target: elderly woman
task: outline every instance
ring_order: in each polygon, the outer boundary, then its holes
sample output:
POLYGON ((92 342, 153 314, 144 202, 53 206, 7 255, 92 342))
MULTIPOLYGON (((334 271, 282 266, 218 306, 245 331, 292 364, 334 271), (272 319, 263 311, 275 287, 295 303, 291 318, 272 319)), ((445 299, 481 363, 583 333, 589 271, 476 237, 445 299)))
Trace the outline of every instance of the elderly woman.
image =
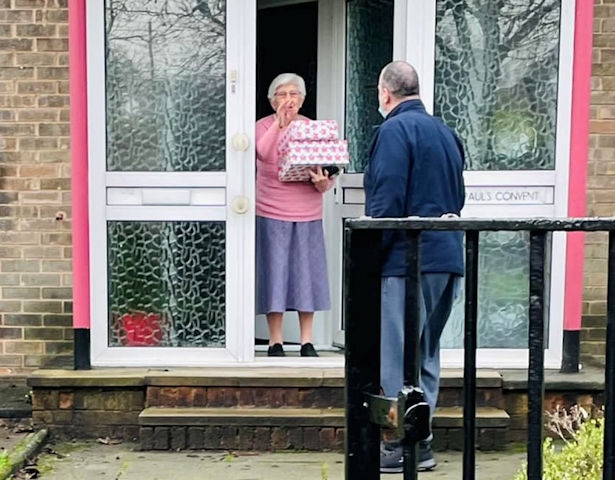
POLYGON ((296 119, 308 119, 298 114, 306 95, 304 80, 296 74, 284 73, 273 79, 268 91, 268 98, 275 113, 259 120, 256 124, 256 234, 257 314, 266 314, 269 330, 269 341, 268 356, 284 356, 282 328, 283 312, 288 311, 298 311, 301 341, 301 356, 318 357, 312 342, 313 319, 315 311, 330 309, 330 303, 322 221, 322 196, 334 183, 320 167, 310 173, 312 180, 305 182, 283 182, 278 179, 279 154, 278 143, 289 124, 296 119))

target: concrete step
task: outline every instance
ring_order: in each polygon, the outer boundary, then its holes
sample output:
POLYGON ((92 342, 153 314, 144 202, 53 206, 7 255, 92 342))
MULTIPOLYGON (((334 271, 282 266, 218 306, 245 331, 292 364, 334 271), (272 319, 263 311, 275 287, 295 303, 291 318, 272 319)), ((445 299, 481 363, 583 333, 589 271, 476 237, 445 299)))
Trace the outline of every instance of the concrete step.
MULTIPOLYGON (((476 424, 477 428, 507 428, 509 424, 510 418, 508 414, 505 410, 489 407, 480 407, 476 409, 476 424)), ((443 407, 437 408, 432 422, 433 428, 463 428, 463 407, 443 407)))
MULTIPOLYGON (((476 432, 475 436, 476 446, 479 450, 489 451, 494 450, 503 450, 509 442, 509 429, 510 419, 508 413, 502 409, 490 407, 476 407, 476 432)), ((465 432, 463 424, 463 407, 438 407, 432 421, 432 428, 434 435, 433 449, 441 451, 450 450, 464 450, 465 432)))
MULTIPOLYGON (((143 410, 139 416, 140 440, 142 450, 252 450, 259 451, 280 450, 343 451, 345 420, 343 409, 295 408, 157 408, 151 407, 143 410)), ((485 450, 504 449, 509 418, 504 410, 482 407, 477 409, 477 447, 485 450)), ((463 408, 438 408, 433 421, 435 439, 434 448, 441 450, 463 450, 464 437, 463 430, 463 408)))
MULTIPOLYGON (((283 375, 271 376, 271 372, 250 372, 249 376, 236 377, 226 376, 222 370, 217 375, 188 377, 181 375, 175 376, 152 374, 147 378, 146 395, 146 407, 157 407, 166 408, 187 407, 208 408, 231 407, 246 408, 250 407, 265 408, 287 407, 292 408, 344 408, 344 391, 345 383, 343 371, 332 372, 326 377, 316 375, 306 376, 304 372, 283 372, 289 374, 283 375)), ((505 403, 502 391, 502 376, 495 370, 482 369, 477 371, 476 405, 480 407, 504 408, 505 403)), ((441 386, 438 404, 447 407, 463 406, 463 369, 443 369, 441 377, 441 386)))
MULTIPOLYGON (((503 384, 503 380, 501 375, 498 371, 489 369, 478 369, 476 377, 476 403, 477 407, 491 407, 501 409, 505 409, 505 401, 502 388, 503 384)), ((445 407, 461 407, 464 403, 464 387, 463 369, 443 369, 441 374, 440 389, 438 401, 438 406, 445 407)))
POLYGON ((139 416, 140 440, 142 450, 198 450, 202 449, 223 450, 267 451, 276 450, 343 451, 344 431, 344 413, 342 409, 292 408, 145 408, 139 416))
POLYGON ((290 408, 145 408, 139 416, 139 425, 144 426, 200 426, 223 425, 236 425, 256 427, 309 426, 321 427, 326 426, 344 427, 344 409, 290 408))

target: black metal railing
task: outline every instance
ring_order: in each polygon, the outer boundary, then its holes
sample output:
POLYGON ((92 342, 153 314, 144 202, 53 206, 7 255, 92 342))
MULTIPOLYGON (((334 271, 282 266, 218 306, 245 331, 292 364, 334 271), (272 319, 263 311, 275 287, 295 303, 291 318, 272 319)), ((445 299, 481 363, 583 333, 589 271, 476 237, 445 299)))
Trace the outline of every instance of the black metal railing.
POLYGON ((414 401, 405 387, 396 400, 380 397, 380 269, 379 250, 381 231, 385 229, 407 230, 409 273, 406 280, 406 316, 404 374, 406 388, 418 386, 419 330, 419 312, 420 278, 420 232, 426 230, 453 230, 465 232, 466 268, 465 281, 464 372, 464 431, 463 480, 475 480, 476 380, 478 262, 480 231, 528 231, 530 239, 529 270, 529 333, 527 467, 527 480, 542 480, 543 405, 544 389, 544 351, 545 343, 547 270, 545 265, 549 236, 558 231, 608 232, 608 276, 605 383, 603 480, 615 480, 615 218, 525 219, 382 219, 362 218, 345 221, 344 260, 346 375, 346 480, 374 480, 379 478, 380 426, 386 426, 406 433, 408 440, 404 442, 404 480, 416 480, 415 436, 411 435, 423 420, 415 415, 404 415, 414 401))

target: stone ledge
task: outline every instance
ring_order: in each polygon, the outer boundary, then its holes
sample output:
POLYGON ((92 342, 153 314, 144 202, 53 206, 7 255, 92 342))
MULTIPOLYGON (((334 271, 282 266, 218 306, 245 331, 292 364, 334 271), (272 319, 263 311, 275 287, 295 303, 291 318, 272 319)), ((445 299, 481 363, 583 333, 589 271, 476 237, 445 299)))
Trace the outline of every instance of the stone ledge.
MULTIPOLYGON (((504 428, 508 427, 510 418, 507 412, 500 409, 489 407, 480 407, 476 409, 476 428, 504 428)), ((442 408, 437 408, 433 418, 433 428, 463 428, 463 407, 444 407, 442 408)))
MULTIPOLYGON (((557 390, 577 392, 580 391, 603 391, 605 379, 604 369, 593 367, 588 367, 583 369, 578 373, 562 373, 558 370, 546 370, 544 376, 544 385, 546 390, 557 390)), ((502 387, 505 391, 516 390, 527 390, 528 376, 527 370, 519 369, 513 370, 501 370, 503 381, 502 387)))
POLYGON ((262 427, 267 426, 291 427, 296 426, 306 427, 310 426, 319 427, 325 426, 330 427, 345 427, 344 409, 279 408, 146 408, 139 414, 139 426, 220 426, 225 425, 262 427))
MULTIPOLYGON (((476 374, 476 388, 502 388, 502 375, 497 370, 489 369, 477 369, 476 374)), ((463 369, 442 369, 440 383, 440 388, 459 388, 464 386, 464 373, 463 369)))
MULTIPOLYGON (((306 387, 341 387, 345 385, 344 368, 306 368, 250 367, 191 368, 95 368, 90 370, 40 369, 31 373, 27 380, 28 385, 34 387, 107 387, 156 386, 223 386, 236 387, 269 386, 283 387, 287 386, 306 387)), ((491 369, 478 369, 476 382, 478 388, 500 388, 502 384, 502 377, 499 371, 491 369)), ((463 369, 442 369, 441 388, 457 388, 463 386, 463 369)))
POLYGON ((114 368, 112 369, 74 370, 54 369, 45 369, 37 370, 28 377, 28 385, 32 387, 54 388, 77 387, 137 387, 145 385, 145 369, 114 368))
POLYGON ((219 368, 204 368, 194 369, 186 368, 164 369, 149 369, 146 376, 146 384, 152 386, 219 386, 240 387, 263 386, 288 387, 343 387, 345 383, 344 368, 294 368, 266 367, 223 367, 219 368))
POLYGON ((85 370, 40 369, 33 372, 28 378, 28 385, 32 387, 62 388, 67 387, 113 387, 156 386, 223 386, 236 387, 269 386, 284 387, 288 386, 305 387, 343 387, 345 383, 344 368, 312 368, 240 367, 155 369, 140 368, 97 368, 85 370))

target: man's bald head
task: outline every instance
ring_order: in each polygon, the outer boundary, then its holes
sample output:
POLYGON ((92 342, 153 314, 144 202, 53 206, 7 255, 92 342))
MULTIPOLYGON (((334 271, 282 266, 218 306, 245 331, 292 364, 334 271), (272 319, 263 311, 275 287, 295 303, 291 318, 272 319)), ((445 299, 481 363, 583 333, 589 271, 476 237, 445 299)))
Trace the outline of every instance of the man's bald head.
POLYGON ((386 88, 395 99, 405 99, 409 97, 419 96, 419 82, 417 73, 413 66, 404 61, 394 61, 385 66, 381 72, 379 81, 382 88, 386 88))

